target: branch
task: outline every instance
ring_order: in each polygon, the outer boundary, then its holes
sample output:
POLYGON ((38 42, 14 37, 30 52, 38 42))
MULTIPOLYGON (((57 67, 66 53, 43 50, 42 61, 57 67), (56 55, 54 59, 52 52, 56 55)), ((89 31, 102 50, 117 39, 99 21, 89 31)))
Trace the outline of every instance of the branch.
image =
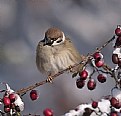
MULTIPOLYGON (((115 37, 114 35, 111 39, 106 42, 100 47, 96 49, 93 53, 87 55, 84 59, 85 60, 83 60, 79 63, 72 66, 71 65, 71 70, 72 69, 80 65, 82 65, 83 68, 88 62, 90 60, 94 57, 91 56, 96 52, 99 52, 111 42, 115 39, 115 37)), ((44 81, 39 82, 34 84, 34 85, 29 86, 25 88, 19 89, 21 90, 16 91, 17 94, 22 95, 27 94, 25 93, 36 88, 36 87, 40 87, 38 86, 48 83, 45 79, 44 81)), ((67 68, 51 76, 52 78, 53 79, 54 79, 60 75, 67 71, 70 71, 70 67, 68 68, 67 68)))

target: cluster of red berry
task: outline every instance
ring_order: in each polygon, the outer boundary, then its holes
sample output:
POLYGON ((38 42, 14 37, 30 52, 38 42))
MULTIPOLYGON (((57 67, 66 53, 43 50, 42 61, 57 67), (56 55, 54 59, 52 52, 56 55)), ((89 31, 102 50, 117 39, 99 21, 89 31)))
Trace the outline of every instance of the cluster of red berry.
MULTIPOLYGON (((116 29, 115 30, 115 34, 116 36, 114 37, 117 37, 115 41, 114 50, 112 56, 112 62, 115 64, 117 64, 115 68, 110 70, 111 74, 111 78, 112 77, 114 78, 116 82, 116 86, 112 89, 112 93, 110 97, 108 99, 110 102, 111 108, 110 106, 111 110, 109 115, 112 116, 118 116, 121 112, 121 90, 120 92, 121 84, 121 77, 120 79, 121 75, 119 74, 121 74, 120 70, 121 66, 121 26, 118 25, 116 29), (115 90, 116 92, 114 92, 115 90), (115 95, 113 94, 115 93, 115 95), (117 109, 119 110, 116 110, 117 109)), ((80 72, 79 73, 79 77, 76 82, 77 87, 81 89, 82 88, 83 88, 86 82, 87 79, 87 88, 90 90, 94 90, 96 87, 96 80, 97 80, 101 83, 102 83, 106 82, 106 78, 109 73, 104 71, 103 68, 101 70, 100 68, 104 66, 104 64, 103 55, 99 52, 97 52, 93 54, 91 62, 92 65, 91 66, 93 67, 93 71, 90 75, 90 73, 86 68, 86 67, 80 72), (91 76, 96 72, 98 74, 96 79, 93 79, 91 76)), ((92 105, 92 108, 100 108, 98 107, 98 103, 97 101, 93 101, 91 105, 92 105)))
MULTIPOLYGON (((121 104, 119 103, 119 99, 118 101, 115 97, 112 97, 110 100, 111 107, 113 107, 117 109, 120 109, 121 108, 121 104)), ((119 116, 119 113, 121 113, 121 110, 118 112, 113 109, 112 110, 110 114, 110 116, 119 116)), ((93 109, 98 108, 98 102, 97 101, 93 101, 92 104, 92 108, 95 108, 93 109)))
POLYGON ((10 113, 10 111, 15 112, 20 112, 20 110, 19 106, 15 104, 16 98, 16 94, 12 93, 8 95, 6 95, 4 96, 2 102, 3 100, 4 108, 4 112, 6 113, 10 113))
MULTIPOLYGON (((76 81, 76 84, 77 88, 81 89, 82 88, 87 84, 88 91, 89 90, 93 90, 96 88, 97 80, 99 83, 103 83, 106 82, 107 75, 105 75, 109 72, 105 72, 104 68, 105 66, 103 56, 101 52, 98 51, 91 55, 89 60, 84 68, 84 69, 79 72, 79 77, 76 81), (92 72, 90 72, 87 68, 89 65, 92 69, 92 72), (97 74, 96 79, 92 77, 95 73, 97 74)), ((112 56, 112 62, 117 65, 115 68, 110 70, 111 75, 112 77, 115 76, 114 78, 116 82, 116 87, 113 88, 111 92, 112 92, 112 96, 111 94, 109 98, 108 99, 108 103, 110 100, 110 114, 107 116, 118 116, 118 113, 121 113, 121 90, 120 92, 121 85, 121 81, 120 77, 121 77, 120 73, 121 65, 121 48, 120 50, 121 44, 121 26, 118 25, 116 29, 115 30, 115 34, 117 37, 115 42, 114 49, 112 56), (119 109, 118 111, 114 109, 119 109), (118 72, 118 76, 117 74, 118 72)), ((20 112, 21 110, 20 106, 18 106, 15 102, 17 101, 17 97, 21 98, 19 96, 19 95, 13 92, 9 94, 4 94, 4 96, 1 100, 0 102, 4 104, 4 112, 8 114, 15 112, 20 112)), ((31 90, 30 95, 31 100, 33 101, 38 99, 39 97, 38 91, 36 90, 31 90)), ((53 116, 54 114, 52 110, 48 108, 44 110, 43 113, 44 116, 53 116)), ((94 109, 98 108, 99 110, 99 102, 95 101, 92 101, 91 107, 94 109)), ((20 99, 19 103, 22 102, 20 99)), ((93 112, 93 110, 90 111, 93 112)))
POLYGON ((77 79, 76 84, 78 88, 83 88, 86 82, 87 81, 85 81, 88 77, 89 79, 87 83, 87 88, 90 90, 94 90, 96 86, 96 80, 92 78, 91 79, 92 74, 93 74, 98 71, 98 73, 97 80, 101 83, 107 82, 106 81, 106 77, 103 73, 99 73, 98 69, 99 68, 101 68, 104 64, 103 55, 101 53, 97 52, 93 54, 93 59, 92 60, 93 64, 92 62, 93 65, 90 66, 93 66, 94 71, 94 72, 93 72, 89 75, 88 71, 86 69, 82 70, 79 74, 80 77, 77 79))
MULTIPOLYGON (((114 97, 113 96, 110 100, 111 106, 117 109, 121 108, 121 106, 120 108, 121 104, 119 104, 119 101, 114 97)), ((119 113, 121 113, 121 109, 120 112, 118 112, 112 109, 112 110, 109 116, 119 116, 119 113)), ((91 105, 93 106, 91 107, 95 109, 96 108, 100 108, 98 106, 98 102, 97 101, 93 101, 91 105)))
MULTIPOLYGON (((98 82, 102 83, 106 82, 107 74, 103 68, 104 64, 104 61, 102 53, 98 51, 99 52, 95 52, 91 57, 90 62, 87 63, 87 64, 81 72, 79 72, 79 77, 76 82, 76 86, 81 89, 82 88, 84 87, 87 82, 87 88, 90 90, 94 90, 96 87, 96 80, 98 80, 98 82), (88 66, 91 66, 93 70, 92 72, 88 71, 87 66, 89 63, 90 65, 88 66), (92 77, 95 72, 97 74, 96 79, 92 77)), ((113 63, 118 65, 119 69, 121 66, 121 56, 120 58, 121 54, 120 50, 121 42, 121 26, 117 26, 116 30, 115 31, 116 36, 117 36, 114 48, 115 48, 115 49, 112 55, 112 61, 113 63)), ((117 92, 116 93, 116 95, 113 95, 114 92, 112 92, 112 94, 108 99, 109 103, 110 101, 110 106, 111 110, 109 116, 119 116, 117 115, 121 112, 120 107, 121 109, 121 98, 120 100, 121 95, 120 95, 121 93, 119 92, 118 93, 117 95, 117 92), (114 109, 119 109, 119 111, 117 111, 114 109)), ((39 96, 37 90, 32 90, 30 93, 30 97, 33 101, 38 99, 39 96)), ((52 116, 54 115, 52 110, 48 108, 44 110, 43 113, 44 116, 52 116)), ((92 101, 91 105, 93 109, 97 109, 98 108, 100 112, 99 102, 95 101, 92 101)), ((116 87, 116 91, 119 91, 121 91, 117 88, 116 87)), ((91 110, 92 113, 95 110, 91 110)))

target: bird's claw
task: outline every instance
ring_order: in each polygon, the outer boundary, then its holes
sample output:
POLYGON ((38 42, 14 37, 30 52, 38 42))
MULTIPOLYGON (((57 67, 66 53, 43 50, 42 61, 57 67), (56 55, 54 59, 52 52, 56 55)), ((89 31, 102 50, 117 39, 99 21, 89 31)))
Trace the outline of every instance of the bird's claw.
POLYGON ((53 83, 53 79, 52 76, 48 76, 48 79, 47 77, 46 82, 51 83, 53 83))
POLYGON ((70 72, 73 72, 73 67, 71 65, 68 67, 70 72))

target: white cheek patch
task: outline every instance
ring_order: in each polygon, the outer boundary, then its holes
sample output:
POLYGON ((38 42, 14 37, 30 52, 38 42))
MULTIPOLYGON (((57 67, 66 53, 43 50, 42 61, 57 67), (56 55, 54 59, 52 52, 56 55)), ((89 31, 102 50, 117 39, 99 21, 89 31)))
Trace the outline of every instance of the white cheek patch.
POLYGON ((55 45, 59 45, 61 43, 57 43, 55 40, 52 45, 55 46, 55 45))
POLYGON ((65 39, 65 36, 63 32, 62 31, 63 36, 62 40, 64 43, 65 39))
MULTIPOLYGON (((65 40, 65 36, 63 32, 61 33, 63 34, 62 41, 58 43, 57 41, 60 41, 58 40, 54 41, 52 45, 58 45, 64 42, 65 40)), ((58 37, 58 39, 59 39, 59 38, 58 37)))

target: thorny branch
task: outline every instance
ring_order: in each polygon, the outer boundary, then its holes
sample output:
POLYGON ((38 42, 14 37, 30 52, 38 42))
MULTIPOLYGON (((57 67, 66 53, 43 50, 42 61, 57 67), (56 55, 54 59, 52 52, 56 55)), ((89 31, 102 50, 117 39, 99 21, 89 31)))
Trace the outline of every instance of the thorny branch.
MULTIPOLYGON (((84 59, 84 61, 83 59, 80 63, 73 65, 75 66, 71 66, 72 69, 77 66, 82 65, 83 68, 88 62, 88 61, 92 59, 94 57, 92 57, 95 52, 99 52, 104 48, 111 42, 115 39, 115 36, 114 36, 106 42, 100 47, 96 49, 93 53, 87 55, 84 59)), ((16 91, 17 94, 22 95, 27 94, 25 93, 35 88, 40 86, 41 85, 48 83, 45 79, 44 81, 39 82, 25 88, 19 89, 21 90, 16 91)), ((53 78, 51 79, 54 79, 65 72, 70 70, 70 67, 66 68, 66 69, 59 72, 54 75, 50 76, 53 78)), ((111 68, 105 64, 103 68, 104 68, 104 70, 112 71, 111 70, 111 68)))

